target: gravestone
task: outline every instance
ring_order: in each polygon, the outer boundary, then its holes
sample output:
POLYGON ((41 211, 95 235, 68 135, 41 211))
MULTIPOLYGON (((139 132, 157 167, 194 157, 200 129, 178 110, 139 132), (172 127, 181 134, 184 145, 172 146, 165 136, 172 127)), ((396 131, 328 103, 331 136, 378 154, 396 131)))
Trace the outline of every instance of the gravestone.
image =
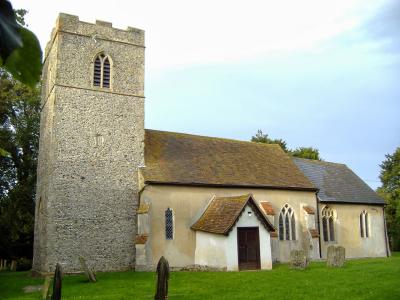
POLYGON ((343 246, 339 246, 335 248, 336 261, 337 267, 343 267, 345 262, 345 248, 343 246))
POLYGON ((14 272, 17 270, 17 261, 13 260, 11 261, 10 270, 14 272))
POLYGON ((327 266, 334 266, 335 252, 335 246, 331 245, 327 247, 327 266))
POLYGON ((332 267, 342 267, 344 266, 345 258, 345 248, 341 246, 334 246, 332 245, 327 248, 327 266, 332 267))
POLYGON ((309 230, 306 230, 302 232, 302 236, 303 236, 301 244, 301 249, 304 250, 306 257, 306 267, 308 266, 311 260, 312 240, 311 234, 310 234, 309 230))
POLYGON ((51 281, 51 276, 46 276, 45 279, 42 290, 42 300, 46 300, 50 298, 49 295, 51 293, 49 293, 51 281))
POLYGON ((25 286, 23 289, 24 293, 32 293, 37 292, 42 290, 43 286, 41 285, 28 285, 30 286, 25 286))
POLYGON ((88 267, 86 263, 86 261, 84 257, 80 256, 79 259, 81 266, 87 278, 90 282, 96 282, 97 280, 94 272, 91 271, 88 267))
POLYGON ((290 260, 289 267, 292 269, 298 269, 302 270, 306 268, 308 264, 307 260, 307 256, 305 251, 303 250, 292 250, 290 253, 290 260))
POLYGON ((62 280, 62 270, 61 265, 57 263, 54 275, 53 283, 53 287, 52 300, 61 300, 61 296, 62 280))
POLYGON ((4 264, 4 260, 2 259, 0 259, 0 271, 2 271, 4 269, 3 264, 4 264))
POLYGON ((168 290, 169 270, 169 264, 167 260, 162 256, 159 261, 157 265, 157 279, 156 294, 154 298, 156 300, 163 300, 168 299, 168 290))

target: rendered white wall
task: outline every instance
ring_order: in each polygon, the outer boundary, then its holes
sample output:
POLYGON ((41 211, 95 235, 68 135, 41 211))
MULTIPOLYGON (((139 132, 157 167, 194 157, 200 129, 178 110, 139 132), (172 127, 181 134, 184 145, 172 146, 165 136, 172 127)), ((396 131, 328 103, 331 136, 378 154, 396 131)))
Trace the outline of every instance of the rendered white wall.
POLYGON ((226 268, 227 264, 226 255, 226 244, 227 238, 225 235, 215 234, 200 231, 196 231, 196 236, 195 265, 204 265, 212 267, 222 268, 226 268))
POLYGON ((256 217, 254 212, 250 206, 246 206, 245 210, 231 231, 228 236, 208 233, 197 231, 196 236, 195 264, 204 265, 221 268, 226 267, 228 271, 238 271, 238 258, 237 235, 237 227, 259 227, 260 255, 261 269, 272 269, 271 247, 270 234, 256 217), (247 215, 250 210, 251 216, 247 215))

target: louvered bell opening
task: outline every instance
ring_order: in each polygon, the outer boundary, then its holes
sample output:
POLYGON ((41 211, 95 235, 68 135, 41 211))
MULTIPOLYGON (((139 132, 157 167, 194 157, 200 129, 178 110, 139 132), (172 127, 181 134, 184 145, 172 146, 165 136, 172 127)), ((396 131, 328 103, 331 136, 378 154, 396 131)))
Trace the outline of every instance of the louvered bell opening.
POLYGON ((94 68, 93 85, 95 86, 99 86, 100 88, 101 80, 101 62, 100 57, 97 57, 95 61, 94 68))
POLYGON ((107 57, 104 61, 103 68, 103 87, 105 88, 109 88, 110 86, 110 63, 108 58, 107 57))

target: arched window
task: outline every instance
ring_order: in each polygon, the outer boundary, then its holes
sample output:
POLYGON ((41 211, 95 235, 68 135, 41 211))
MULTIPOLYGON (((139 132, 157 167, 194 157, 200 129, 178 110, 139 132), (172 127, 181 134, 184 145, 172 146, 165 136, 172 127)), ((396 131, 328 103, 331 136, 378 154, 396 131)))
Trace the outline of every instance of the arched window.
POLYGON ((366 238, 368 238, 370 234, 369 233, 369 227, 368 212, 364 210, 364 211, 361 212, 360 217, 360 233, 361 237, 366 238))
POLYGON ((102 53, 97 55, 94 61, 94 62, 93 85, 99 87, 106 88, 110 88, 110 77, 111 69, 110 58, 104 54, 102 53))
POLYGON ((279 216, 279 239, 282 240, 295 240, 296 238, 296 227, 294 210, 287 204, 282 208, 282 209, 279 216))
POLYGON ((325 242, 334 241, 335 241, 335 215, 334 210, 326 206, 322 211, 322 221, 323 237, 325 242))
POLYGON ((171 240, 174 238, 174 220, 173 213, 172 209, 168 208, 165 212, 165 233, 166 239, 171 240))

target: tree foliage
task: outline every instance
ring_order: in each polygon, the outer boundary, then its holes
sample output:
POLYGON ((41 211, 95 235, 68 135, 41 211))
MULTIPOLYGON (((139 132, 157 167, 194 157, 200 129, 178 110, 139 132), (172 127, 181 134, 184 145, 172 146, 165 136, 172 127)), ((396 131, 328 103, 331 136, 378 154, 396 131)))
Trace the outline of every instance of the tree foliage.
POLYGON ((322 160, 321 156, 320 158, 319 150, 315 148, 311 147, 300 147, 293 150, 292 150, 287 147, 287 142, 282 139, 273 139, 269 138, 268 134, 263 134, 262 130, 258 130, 256 134, 252 136, 251 141, 254 142, 270 144, 279 144, 284 151, 290 155, 296 157, 317 160, 322 160))
POLYGON ((273 139, 269 138, 268 134, 265 134, 261 131, 263 130, 258 130, 257 132, 251 139, 252 142, 262 143, 271 144, 279 144, 284 151, 287 152, 288 152, 286 141, 285 141, 281 139, 273 139))
POLYGON ((36 37, 31 31, 24 27, 25 23, 24 20, 25 10, 18 10, 14 11, 10 2, 6 0, 0 0, 0 65, 5 69, 12 74, 14 78, 24 83, 33 88, 39 82, 42 66, 42 53, 38 39, 36 37))
POLYGON ((36 171, 38 150, 39 120, 40 103, 39 88, 29 88, 12 78, 11 74, 0 68, 0 147, 6 152, 6 156, 0 156, 0 257, 6 258, 17 257, 32 257, 34 214, 34 199, 36 179, 36 171))
POLYGON ((392 250, 400 251, 400 147, 398 147, 393 154, 387 154, 384 160, 380 166, 381 167, 380 178, 382 185, 377 191, 385 200, 387 204, 386 211, 386 217, 389 240, 392 250))
POLYGON ((319 153, 319 150, 315 148, 311 147, 300 147, 293 150, 291 150, 290 153, 292 156, 297 157, 315 160, 322 160, 319 153))

